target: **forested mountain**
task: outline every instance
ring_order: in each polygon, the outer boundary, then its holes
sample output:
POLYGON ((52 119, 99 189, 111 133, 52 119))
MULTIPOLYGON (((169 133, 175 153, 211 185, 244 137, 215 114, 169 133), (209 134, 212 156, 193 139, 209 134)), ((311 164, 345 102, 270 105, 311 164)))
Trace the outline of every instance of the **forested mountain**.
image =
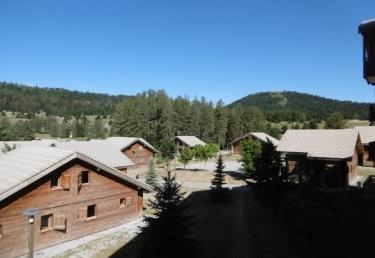
POLYGON ((345 119, 368 119, 368 104, 348 101, 343 101, 335 100, 313 95, 302 93, 287 91, 281 92, 263 92, 249 95, 234 102, 229 105, 230 108, 242 106, 244 108, 253 106, 258 108, 265 113, 267 120, 275 122, 282 121, 304 121, 313 119, 320 120, 326 120, 328 116, 334 112, 339 112, 343 115, 345 119))
POLYGON ((30 87, 7 83, 0 83, 0 111, 11 111, 19 113, 10 115, 4 112, 0 112, 0 140, 23 140, 32 139, 38 134, 64 138, 70 137, 77 138, 104 138, 110 135, 119 136, 135 136, 144 138, 156 146, 160 146, 167 142, 172 141, 176 135, 195 135, 207 142, 217 144, 221 147, 225 147, 234 139, 252 131, 262 131, 277 137, 289 128, 313 129, 318 127, 319 120, 327 120, 326 128, 342 128, 345 124, 344 119, 367 119, 368 109, 367 104, 333 100, 316 96, 294 92, 269 92, 250 95, 227 106, 221 101, 213 103, 203 98, 199 99, 191 99, 184 97, 171 98, 164 90, 149 90, 134 96, 112 96, 105 94, 85 93, 60 89, 30 87), (281 121, 287 121, 287 123, 276 124, 281 121), (88 115, 96 115, 90 119, 88 115), (46 112, 40 115, 40 111, 46 112))
POLYGON ((66 90, 67 89, 30 87, 12 83, 0 82, 0 111, 7 111, 27 113, 36 113, 43 111, 50 115, 67 116, 94 115, 109 115, 114 111, 116 104, 130 97, 126 96, 113 96, 106 94, 100 94, 66 90))

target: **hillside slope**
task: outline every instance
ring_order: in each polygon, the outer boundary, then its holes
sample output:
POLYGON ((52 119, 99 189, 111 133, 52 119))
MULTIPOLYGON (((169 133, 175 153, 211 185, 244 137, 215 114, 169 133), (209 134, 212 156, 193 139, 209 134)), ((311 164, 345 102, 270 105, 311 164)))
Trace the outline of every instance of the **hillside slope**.
POLYGON ((37 113, 41 111, 47 112, 48 114, 62 116, 78 116, 82 114, 87 115, 108 115, 112 113, 117 103, 131 97, 121 95, 117 96, 113 96, 106 94, 89 93, 56 88, 48 88, 30 87, 12 83, 0 82, 0 111, 7 111, 29 113, 37 113))
POLYGON ((284 91, 282 92, 263 92, 249 95, 230 104, 228 107, 232 108, 240 106, 245 107, 253 106, 257 107, 266 113, 268 119, 272 121, 295 120, 325 119, 333 112, 337 111, 343 114, 346 119, 368 119, 368 103, 360 103, 348 101, 340 101, 304 93, 293 92, 289 91, 284 91))

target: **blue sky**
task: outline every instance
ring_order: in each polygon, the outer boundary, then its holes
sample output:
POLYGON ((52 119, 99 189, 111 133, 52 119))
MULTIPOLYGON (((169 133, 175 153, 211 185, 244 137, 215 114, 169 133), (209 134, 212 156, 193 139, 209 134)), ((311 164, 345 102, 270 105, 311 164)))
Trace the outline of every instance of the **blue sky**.
POLYGON ((358 24, 364 19, 375 17, 375 0, 305 0, 280 1, 222 0, 135 0, 131 1, 57 0, 38 1, 2 0, 0 4, 0 80, 35 85, 114 94, 135 94, 148 89, 164 89, 173 97, 178 95, 203 96, 212 101, 223 100, 228 103, 249 94, 261 91, 289 90, 305 92, 332 98, 359 101, 373 101, 373 90, 362 77, 362 40, 357 31, 358 24))

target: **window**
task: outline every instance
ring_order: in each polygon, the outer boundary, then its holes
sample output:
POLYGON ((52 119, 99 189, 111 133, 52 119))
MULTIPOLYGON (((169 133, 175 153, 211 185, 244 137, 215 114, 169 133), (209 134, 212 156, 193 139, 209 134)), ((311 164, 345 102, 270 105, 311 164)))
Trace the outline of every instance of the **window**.
POLYGON ((126 206, 125 201, 126 199, 125 198, 121 198, 120 201, 120 208, 124 208, 126 206))
POLYGON ((57 188, 59 185, 59 176, 55 175, 53 177, 52 175, 51 182, 51 188, 57 188))
POLYGON ((0 240, 3 236, 3 228, 1 224, 0 225, 0 240))
POLYGON ((47 214, 49 215, 45 215, 41 216, 41 230, 47 230, 52 228, 53 216, 52 214, 47 214))
POLYGON ((89 182, 89 171, 83 171, 79 174, 78 179, 78 187, 80 187, 85 184, 88 184, 89 182))
POLYGON ((89 182, 89 171, 82 171, 82 184, 88 184, 89 182))
POLYGON ((129 207, 131 204, 131 197, 127 197, 125 198, 121 198, 120 201, 120 208, 129 207))
POLYGON ((96 205, 91 205, 87 207, 87 219, 94 218, 95 218, 96 214, 96 205))

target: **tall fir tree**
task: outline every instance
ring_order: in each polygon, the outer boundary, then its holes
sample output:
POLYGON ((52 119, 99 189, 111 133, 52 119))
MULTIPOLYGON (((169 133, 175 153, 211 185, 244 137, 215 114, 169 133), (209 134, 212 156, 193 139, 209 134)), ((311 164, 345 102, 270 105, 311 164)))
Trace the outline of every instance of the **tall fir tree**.
POLYGON ((167 176, 163 177, 163 184, 155 188, 156 193, 155 198, 149 201, 150 207, 155 211, 153 216, 149 216, 145 217, 146 226, 142 228, 142 235, 143 237, 140 250, 140 258, 177 258, 189 258, 197 256, 197 243, 191 236, 190 228, 192 223, 192 217, 185 214, 184 195, 181 191, 181 185, 177 184, 175 176, 171 176, 171 171, 168 171, 167 176))
POLYGON ((155 164, 153 160, 149 162, 148 170, 146 172, 146 177, 145 179, 146 183, 154 187, 156 187, 158 185, 157 182, 157 176, 155 168, 155 164))
POLYGON ((216 166, 215 175, 211 182, 211 188, 215 190, 220 191, 223 189, 223 185, 225 185, 225 179, 224 168, 225 168, 223 159, 221 154, 220 154, 216 162, 216 166))
POLYGON ((227 111, 224 105, 223 101, 220 100, 216 105, 214 114, 215 116, 215 143, 218 144, 219 148, 220 148, 224 147, 225 143, 225 139, 227 132, 227 122, 228 124, 227 115, 227 111))

